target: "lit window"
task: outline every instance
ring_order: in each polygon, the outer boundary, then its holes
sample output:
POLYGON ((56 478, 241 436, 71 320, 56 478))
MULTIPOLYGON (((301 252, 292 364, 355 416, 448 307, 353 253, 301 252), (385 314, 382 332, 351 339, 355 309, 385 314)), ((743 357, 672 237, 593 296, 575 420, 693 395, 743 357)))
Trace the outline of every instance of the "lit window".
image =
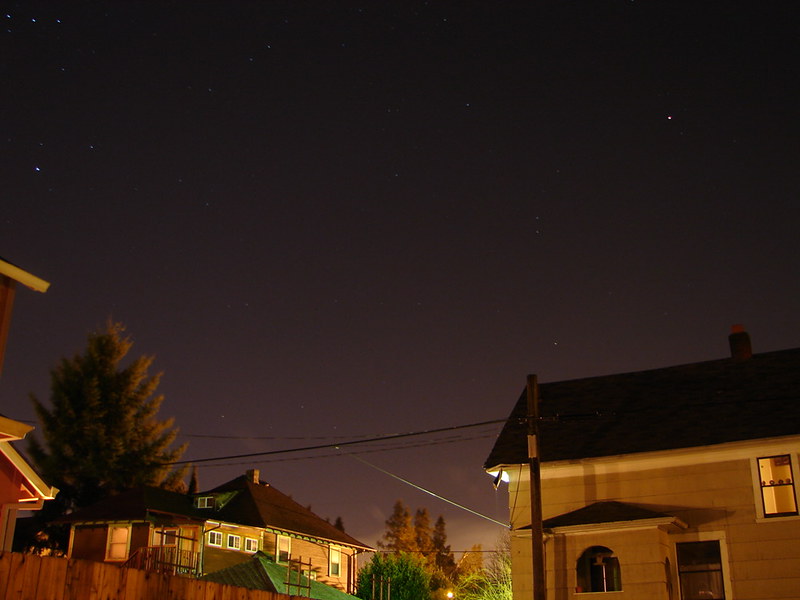
POLYGON ((178 529, 156 529, 153 534, 153 546, 173 546, 177 545, 178 533, 178 529))
POLYGON ((578 561, 576 571, 578 592, 599 592, 618 591, 622 590, 619 560, 613 555, 613 551, 603 546, 592 546, 583 552, 578 561))
POLYGON ((330 576, 339 576, 341 573, 341 553, 340 549, 330 547, 330 576))
POLYGON ((795 488, 791 460, 791 456, 787 454, 762 458, 757 459, 761 491, 761 495, 765 517, 785 516, 798 514, 795 488))
POLYGON ((228 534, 227 539, 227 548, 235 550, 241 550, 241 536, 233 534, 228 534))
POLYGON ((290 558, 290 538, 286 536, 277 535, 277 562, 288 562, 290 558))
POLYGON ((197 498, 196 499, 196 504, 197 508, 204 509, 214 508, 214 496, 202 496, 197 498))
POLYGON ((208 546, 222 547, 223 536, 220 531, 210 531, 208 534, 208 546))
POLYGON ((245 538, 245 551, 247 552, 254 553, 258 551, 258 540, 253 538, 245 538))
POLYGON ((725 600, 724 585, 719 540, 698 542, 678 543, 676 547, 682 600, 725 600))
POLYGON ((106 559, 111 561, 120 560, 126 560, 128 556, 130 529, 128 526, 111 526, 108 531, 106 555, 106 559))

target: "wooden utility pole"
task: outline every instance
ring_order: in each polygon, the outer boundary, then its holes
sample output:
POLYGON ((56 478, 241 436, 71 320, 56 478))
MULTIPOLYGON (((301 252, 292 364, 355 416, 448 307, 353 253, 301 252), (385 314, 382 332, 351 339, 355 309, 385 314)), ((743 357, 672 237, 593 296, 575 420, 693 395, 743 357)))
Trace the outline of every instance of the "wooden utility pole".
POLYGON ((531 524, 532 570, 533 600, 546 600, 545 569, 542 517, 540 465, 538 436, 539 432, 539 403, 537 375, 528 375, 527 382, 527 413, 528 433, 527 438, 528 448, 530 484, 531 524))

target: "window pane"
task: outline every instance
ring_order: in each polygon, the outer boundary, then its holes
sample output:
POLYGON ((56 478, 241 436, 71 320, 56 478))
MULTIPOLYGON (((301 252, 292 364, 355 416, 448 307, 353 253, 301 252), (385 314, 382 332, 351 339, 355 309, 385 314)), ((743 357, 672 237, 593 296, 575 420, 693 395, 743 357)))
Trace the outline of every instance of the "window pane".
POLYGON ((725 599, 720 549, 718 540, 702 542, 682 543, 677 545, 678 566, 680 578, 682 600, 701 600, 705 599, 720 600, 725 599))
POLYGON ((107 558, 113 560, 124 560, 127 556, 127 543, 129 530, 125 527, 113 527, 109 530, 109 534, 107 558))
POLYGON ((759 458, 758 461, 764 510, 765 516, 778 515, 797 514, 797 509, 791 461, 790 455, 781 455, 771 457, 759 458))

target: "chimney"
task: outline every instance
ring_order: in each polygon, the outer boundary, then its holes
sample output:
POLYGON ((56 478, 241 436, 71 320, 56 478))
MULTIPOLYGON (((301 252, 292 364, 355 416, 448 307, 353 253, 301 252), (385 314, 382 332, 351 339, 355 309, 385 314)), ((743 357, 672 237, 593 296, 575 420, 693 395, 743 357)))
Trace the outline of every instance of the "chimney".
POLYGON ((737 324, 732 326, 731 334, 728 336, 732 360, 736 362, 741 362, 752 358, 752 349, 750 337, 742 324, 737 324))
POLYGON ((257 469, 250 469, 246 471, 246 475, 249 481, 255 484, 260 484, 260 471, 257 469))

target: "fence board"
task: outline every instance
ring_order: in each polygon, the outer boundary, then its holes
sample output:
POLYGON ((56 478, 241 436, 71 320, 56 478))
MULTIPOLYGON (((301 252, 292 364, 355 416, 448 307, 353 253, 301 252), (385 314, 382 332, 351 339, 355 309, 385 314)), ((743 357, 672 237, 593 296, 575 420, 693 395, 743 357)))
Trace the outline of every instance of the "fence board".
POLYGON ((64 600, 64 582, 66 578, 67 561, 62 558, 48 557, 41 557, 41 567, 39 573, 39 580, 36 589, 36 597, 41 600, 64 600))
POLYGON ((0 600, 308 600, 272 592, 253 590, 189 578, 120 567, 116 565, 82 560, 38 556, 18 553, 0 552, 0 600))

